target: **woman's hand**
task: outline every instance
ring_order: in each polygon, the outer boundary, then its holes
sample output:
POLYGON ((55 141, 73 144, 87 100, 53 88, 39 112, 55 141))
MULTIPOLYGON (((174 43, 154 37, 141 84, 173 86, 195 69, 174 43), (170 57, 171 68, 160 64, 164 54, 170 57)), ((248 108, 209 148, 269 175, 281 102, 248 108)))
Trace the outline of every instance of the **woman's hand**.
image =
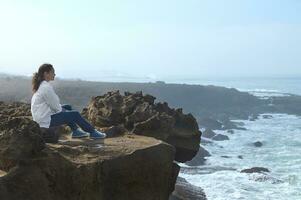
POLYGON ((63 111, 68 110, 72 110, 72 106, 67 104, 65 104, 61 106, 63 111))

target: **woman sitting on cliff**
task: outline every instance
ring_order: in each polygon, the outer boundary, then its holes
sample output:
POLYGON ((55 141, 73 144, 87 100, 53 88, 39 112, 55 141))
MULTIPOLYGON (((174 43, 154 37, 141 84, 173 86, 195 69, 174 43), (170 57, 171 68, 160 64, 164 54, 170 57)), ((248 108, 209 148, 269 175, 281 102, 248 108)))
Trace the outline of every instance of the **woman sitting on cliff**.
POLYGON ((38 73, 34 73, 32 80, 32 87, 33 95, 31 101, 31 111, 34 122, 35 120, 41 127, 48 128, 58 126, 66 124, 71 128, 72 132, 72 138, 78 138, 90 136, 90 138, 97 139, 106 137, 106 134, 98 131, 80 115, 78 111, 73 111, 70 105, 61 105, 59 98, 55 92, 52 86, 49 82, 54 80, 55 74, 55 70, 51 64, 44 64, 39 67, 38 73), (79 126, 82 130, 77 127, 79 126))

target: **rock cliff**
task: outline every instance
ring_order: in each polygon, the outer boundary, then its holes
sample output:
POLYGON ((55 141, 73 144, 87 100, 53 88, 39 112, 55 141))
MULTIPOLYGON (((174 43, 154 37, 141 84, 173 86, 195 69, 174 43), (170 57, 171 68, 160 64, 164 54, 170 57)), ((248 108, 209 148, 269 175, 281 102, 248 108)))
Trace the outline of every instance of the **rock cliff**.
POLYGON ((174 157, 174 147, 156 139, 142 136, 130 135, 102 140, 70 140, 62 141, 57 144, 45 144, 41 136, 39 127, 36 123, 29 119, 25 118, 14 118, 4 123, 0 135, 0 169, 2 172, 0 179, 0 199, 11 200, 64 200, 68 199, 93 200, 109 200, 132 199, 166 200, 173 190, 179 169, 177 165, 173 163, 174 157))
POLYGON ((196 122, 192 115, 184 115, 181 110, 170 109, 166 103, 154 103, 154 97, 140 93, 132 94, 128 93, 122 96, 117 92, 111 92, 102 97, 93 98, 87 108, 83 110, 83 114, 95 125, 115 137, 108 138, 104 140, 76 139, 70 139, 68 135, 62 134, 59 143, 55 144, 45 143, 44 135, 38 124, 31 120, 30 105, 22 103, 6 103, 0 102, 0 199, 13 200, 38 200, 42 199, 49 200, 77 199, 84 200, 124 200, 131 199, 167 200, 174 189, 179 170, 179 166, 173 160, 185 161, 191 159, 196 153, 199 147, 200 135, 196 122))

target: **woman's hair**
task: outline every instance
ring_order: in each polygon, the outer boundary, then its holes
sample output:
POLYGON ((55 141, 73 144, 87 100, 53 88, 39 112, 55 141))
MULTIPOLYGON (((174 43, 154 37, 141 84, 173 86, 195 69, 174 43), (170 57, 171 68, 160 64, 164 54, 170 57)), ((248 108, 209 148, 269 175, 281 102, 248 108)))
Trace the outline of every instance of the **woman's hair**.
POLYGON ((41 83, 44 79, 44 72, 49 72, 54 69, 52 65, 50 64, 44 63, 46 64, 42 64, 39 68, 37 73, 36 71, 33 75, 32 82, 32 92, 35 93, 38 89, 41 83))

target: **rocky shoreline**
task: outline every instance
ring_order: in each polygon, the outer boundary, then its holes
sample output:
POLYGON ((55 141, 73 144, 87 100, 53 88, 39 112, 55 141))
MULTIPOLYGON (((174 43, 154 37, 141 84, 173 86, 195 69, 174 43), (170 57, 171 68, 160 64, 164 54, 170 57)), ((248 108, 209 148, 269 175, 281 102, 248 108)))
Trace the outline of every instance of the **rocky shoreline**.
MULTIPOLYGON (((90 104, 86 106, 87 98, 94 94, 99 94, 99 91, 104 91, 113 89, 134 91, 140 90, 158 97, 158 101, 166 101, 173 107, 182 107, 184 111, 192 113, 198 123, 192 121, 187 124, 193 124, 189 130, 194 130, 188 135, 196 137, 197 133, 195 124, 199 124, 204 132, 201 143, 203 146, 214 142, 213 137, 219 141, 227 138, 223 136, 216 137, 217 133, 211 134, 216 130, 226 130, 230 134, 235 134, 235 130, 243 130, 245 129, 242 123, 231 122, 232 119, 243 119, 252 121, 257 120, 259 115, 265 113, 283 113, 301 115, 301 110, 296 108, 301 108, 301 96, 289 94, 285 96, 262 99, 238 90, 212 86, 187 85, 183 84, 147 83, 143 84, 127 83, 101 83, 80 81, 79 83, 70 81, 62 81, 56 86, 64 102, 70 102, 75 104, 77 108, 84 109, 82 114, 91 120, 95 119, 94 124, 103 130, 111 137, 122 137, 125 133, 151 136, 164 141, 176 147, 177 152, 178 161, 185 162, 191 166, 198 166, 206 163, 206 157, 211 155, 202 146, 199 151, 196 150, 198 141, 189 139, 182 143, 186 139, 176 130, 182 130, 182 125, 175 126, 170 117, 172 118, 177 115, 169 113, 184 113, 180 108, 170 112, 166 103, 157 104, 155 99, 150 96, 144 96, 139 93, 127 93, 124 95, 114 92, 107 93, 91 100, 90 104), (132 105, 140 107, 134 113, 132 109, 127 110, 123 108, 132 105), (112 116, 122 117, 122 120, 117 123, 111 120, 112 116), (159 121, 166 121, 167 123, 160 123, 160 128, 154 126, 159 121), (97 114, 99 110, 104 110, 102 115, 97 114), (157 112, 156 117, 148 114, 157 112), (136 120, 142 117, 146 118, 142 121, 136 120), (152 131, 144 130, 152 126, 152 131), (156 135, 161 129, 163 134, 156 135), (208 132, 211 136, 204 137, 208 132), (192 156, 194 160, 188 161, 192 156), (129 95, 131 100, 127 101, 129 95), (120 101, 122 106, 115 106, 120 104, 120 101), (101 108, 98 106, 104 104, 101 108), (166 131, 171 129, 175 131, 166 131), (90 89, 95 88, 95 91, 90 89)), ((8 104, 0 103, 0 116, 7 116, 1 119, 0 126, 9 119, 19 116, 27 116, 31 114, 27 108, 29 104, 16 103, 8 104), (17 107, 23 108, 16 111, 13 107, 17 107)), ((9 95, 17 100, 28 101, 27 92, 20 98, 14 92, 9 95)), ((259 148, 263 145, 260 141, 254 141, 254 147, 259 148)), ((8 174, 2 171, 0 178, 4 177, 8 174)), ((225 155, 220 159, 227 159, 230 155, 225 155)), ((180 195, 172 197, 175 199, 180 198, 180 195)), ((187 188, 189 191, 189 184, 184 184, 187 188)), ((28 85, 27 80, 23 80, 27 83, 22 85, 28 85)), ((269 118, 269 115, 265 115, 264 118, 269 118)), ((243 160, 243 155, 238 157, 243 160)), ((184 167, 182 171, 188 171, 184 167)), ((12 87, 8 84, 8 89, 12 87)), ((229 168, 224 170, 234 170, 229 168)), ((192 117, 185 116, 188 119, 192 117)))

